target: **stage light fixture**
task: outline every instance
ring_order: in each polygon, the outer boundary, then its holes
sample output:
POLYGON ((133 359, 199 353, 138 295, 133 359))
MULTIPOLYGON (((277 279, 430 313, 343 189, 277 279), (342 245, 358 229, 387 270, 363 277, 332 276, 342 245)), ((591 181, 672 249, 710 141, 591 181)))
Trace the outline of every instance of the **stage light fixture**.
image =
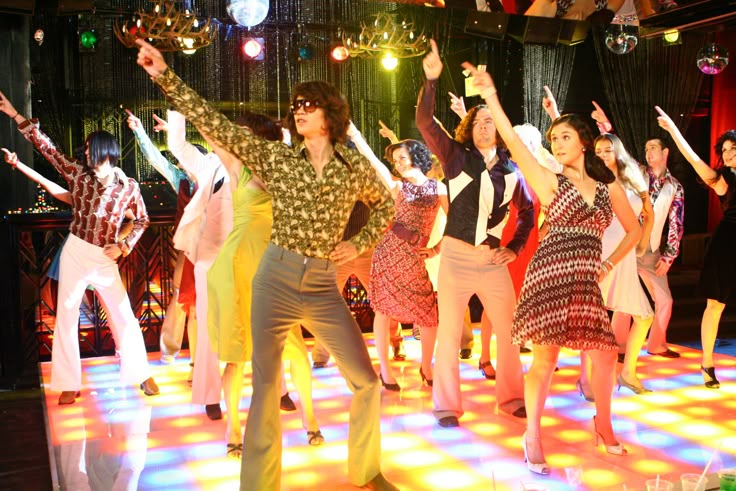
POLYGON ((343 62, 348 59, 349 55, 348 49, 344 46, 340 45, 335 47, 331 50, 330 55, 333 60, 337 62, 343 62))
POLYGON ((87 29, 89 30, 82 31, 79 36, 79 46, 85 50, 94 50, 97 43, 98 39, 96 32, 92 29, 87 29))
POLYGON ((315 54, 315 49, 313 45, 309 43, 305 43, 299 47, 298 55, 300 61, 307 61, 313 59, 315 54))
POLYGON ((243 52, 247 58, 255 60, 264 60, 264 38, 247 38, 243 44, 242 47, 243 52))
POLYGON ((680 34, 680 32, 676 29, 674 29, 665 31, 663 37, 663 41, 665 46, 678 45, 682 44, 682 40, 680 34))
POLYGON ((388 71, 393 71, 398 65, 398 59, 390 52, 386 52, 381 59, 381 63, 384 69, 388 71))

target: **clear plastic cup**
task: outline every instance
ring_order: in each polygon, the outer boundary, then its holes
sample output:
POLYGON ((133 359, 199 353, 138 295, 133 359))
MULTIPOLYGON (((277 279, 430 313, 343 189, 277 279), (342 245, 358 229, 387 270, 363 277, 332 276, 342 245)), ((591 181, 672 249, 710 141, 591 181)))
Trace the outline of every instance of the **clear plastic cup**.
POLYGON ((723 469, 718 472, 720 488, 721 491, 736 491, 736 468, 729 468, 727 469, 723 469))
POLYGON ((524 491, 547 491, 547 487, 545 484, 538 482, 522 482, 522 488, 520 488, 524 491))
POLYGON ((682 491, 705 491, 705 487, 707 482, 707 478, 703 477, 701 482, 701 474, 689 473, 680 475, 682 491))
POLYGON ((674 486, 672 482, 666 480, 660 479, 659 480, 655 479, 650 479, 645 482, 646 488, 647 491, 672 491, 674 486))

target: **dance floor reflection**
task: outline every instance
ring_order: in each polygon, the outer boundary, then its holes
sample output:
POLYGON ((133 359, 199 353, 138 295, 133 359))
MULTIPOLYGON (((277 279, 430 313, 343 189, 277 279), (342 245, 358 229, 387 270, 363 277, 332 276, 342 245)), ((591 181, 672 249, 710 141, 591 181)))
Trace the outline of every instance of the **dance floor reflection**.
MULTIPOLYGON (((700 472, 713 455, 710 471, 736 466, 736 358, 717 355, 716 364, 721 390, 705 389, 699 372, 700 352, 684 347, 674 347, 684 355, 674 360, 642 354, 639 375, 653 393, 637 396, 624 388, 614 393, 614 428, 631 455, 623 457, 606 454, 602 446, 594 448, 590 428, 594 405, 583 400, 575 388, 579 362, 577 352, 562 351, 543 419, 543 442, 552 474, 544 477, 531 474, 524 465, 521 441, 525 421, 494 412, 494 382, 484 379, 478 371, 478 348, 471 359, 460 362, 465 411, 459 428, 440 428, 432 415, 431 388, 422 385, 418 371, 420 343, 407 336, 407 362, 394 362, 402 390, 399 394, 382 390, 382 468, 385 475, 403 490, 513 490, 531 489, 531 483, 543 483, 549 491, 574 489, 570 482, 580 478, 578 489, 603 490, 642 490, 645 480, 658 476, 677 482, 681 473, 700 472)), ((160 365, 157 352, 149 355, 162 394, 149 398, 133 387, 119 387, 116 357, 83 360, 83 394, 74 405, 57 406, 58 393, 46 393, 47 420, 52 477, 61 489, 80 490, 140 489, 173 490, 238 490, 240 461, 226 457, 224 421, 209 421, 203 407, 190 405, 190 389, 186 382, 189 366, 186 352, 172 365, 160 365)), ((309 447, 298 412, 281 413, 284 431, 283 490, 351 490, 346 474, 349 391, 332 360, 326 368, 314 370, 314 407, 327 443, 319 447, 309 447)), ((240 414, 245 422, 250 398, 250 370, 247 366, 240 414)), ((49 383, 50 364, 42 364, 43 386, 49 383)), ((371 334, 365 336, 377 370, 377 363, 371 334)), ((531 362, 530 354, 521 355, 526 370, 531 362)), ((290 390, 293 399, 299 404, 295 390, 290 390)))

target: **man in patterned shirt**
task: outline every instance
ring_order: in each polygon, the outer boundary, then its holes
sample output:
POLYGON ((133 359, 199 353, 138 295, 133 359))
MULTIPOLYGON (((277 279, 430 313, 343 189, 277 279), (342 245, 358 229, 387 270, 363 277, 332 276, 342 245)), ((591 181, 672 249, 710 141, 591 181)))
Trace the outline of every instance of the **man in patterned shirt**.
POLYGON ((650 138, 645 145, 645 153, 648 166, 644 172, 649 182, 649 194, 654 210, 655 221, 651 234, 650 243, 645 254, 637 259, 638 272, 654 301, 655 307, 655 316, 650 330, 647 351, 651 354, 658 355, 668 358, 679 358, 680 354, 670 349, 666 342, 666 333, 671 315, 673 301, 667 278, 668 271, 678 254, 683 233, 684 215, 684 190, 678 180, 672 176, 667 167, 669 151, 668 143, 663 138, 650 138), (660 248, 665 222, 669 223, 669 228, 664 249, 660 253, 660 248))
POLYGON ((341 93, 332 85, 321 81, 298 84, 295 88, 286 125, 292 136, 293 147, 259 138, 246 128, 235 125, 214 109, 169 69, 160 52, 144 41, 138 40, 140 48, 137 61, 166 94, 167 98, 202 134, 233 154, 266 184, 272 196, 273 222, 271 241, 262 259, 252 285, 253 392, 244 439, 244 453, 241 466, 241 490, 280 490, 282 436, 279 412, 280 368, 285 339, 291 325, 300 321, 329 349, 354 395, 351 403, 348 445, 348 475, 353 484, 371 489, 397 490, 380 472, 380 387, 359 328, 336 286, 336 265, 348 261, 377 243, 393 216, 393 201, 366 158, 344 146, 349 120, 349 107, 341 93), (358 199, 372 208, 366 227, 348 241, 341 241, 352 207, 358 199))
POLYGON ((159 390, 151 374, 141 330, 121 280, 116 260, 121 255, 127 255, 150 223, 137 181, 127 177, 116 165, 120 155, 120 148, 114 136, 104 131, 97 131, 88 136, 85 146, 86 164, 64 155, 40 129, 38 123, 24 119, 0 91, 0 111, 4 112, 16 122, 21 133, 56 169, 66 179, 71 195, 72 217, 70 233, 61 253, 56 322, 52 352, 51 389, 61 391, 59 404, 72 404, 80 394, 82 383, 80 356, 78 341, 79 307, 87 286, 92 285, 106 307, 117 348, 121 355, 120 379, 125 384, 139 384, 146 395, 157 395, 159 390), (131 210, 135 218, 132 231, 123 239, 119 240, 119 232, 127 210, 131 210))

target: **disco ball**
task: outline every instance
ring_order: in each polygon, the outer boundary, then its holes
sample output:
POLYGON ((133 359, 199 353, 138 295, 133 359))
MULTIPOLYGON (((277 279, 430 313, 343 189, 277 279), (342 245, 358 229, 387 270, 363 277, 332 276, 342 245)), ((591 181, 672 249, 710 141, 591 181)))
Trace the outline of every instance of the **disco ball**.
POLYGON ((720 45, 712 43, 700 49, 697 59, 697 66, 704 74, 713 75, 719 74, 725 69, 728 64, 728 53, 727 49, 720 45))
POLYGON ((269 4, 269 0, 231 0, 226 9, 229 16, 238 24, 242 26, 249 27, 255 26, 263 22, 268 14, 269 4))
POLYGON ((608 49, 612 52, 619 55, 630 53, 638 45, 638 26, 622 24, 612 24, 606 29, 605 36, 605 43, 608 49))

